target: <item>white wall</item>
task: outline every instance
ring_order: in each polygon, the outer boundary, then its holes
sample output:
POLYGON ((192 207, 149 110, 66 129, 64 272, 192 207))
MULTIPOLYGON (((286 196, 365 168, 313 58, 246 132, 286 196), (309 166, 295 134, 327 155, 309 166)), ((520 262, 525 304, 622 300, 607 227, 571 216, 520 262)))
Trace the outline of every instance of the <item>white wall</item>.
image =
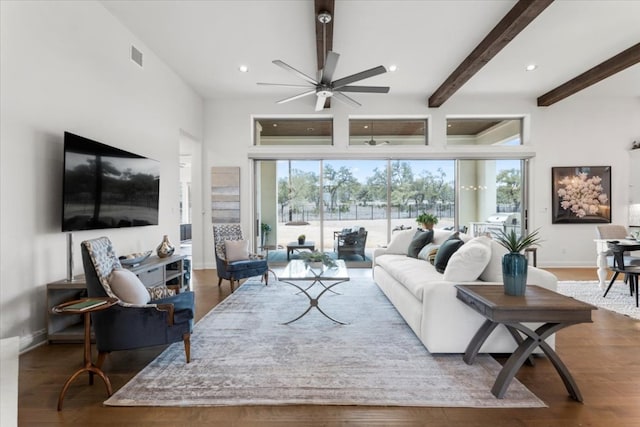
MULTIPOLYGON (((535 99, 489 96, 465 97, 456 95, 439 109, 426 108, 426 97, 395 97, 391 95, 361 95, 357 98, 364 105, 355 110, 334 102, 331 109, 322 113, 334 115, 334 147, 315 147, 307 150, 288 148, 290 153, 305 154, 308 159, 323 156, 368 157, 372 152, 370 147, 348 147, 348 115, 428 115, 431 127, 430 147, 407 149, 408 156, 471 156, 481 148, 475 147, 446 147, 446 115, 494 115, 499 116, 521 114, 526 116, 524 147, 483 147, 494 153, 508 152, 513 153, 531 152, 537 156, 531 160, 530 201, 531 205, 530 222, 531 230, 541 226, 541 234, 544 241, 538 253, 539 265, 548 267, 595 266, 594 224, 551 224, 551 166, 612 165, 612 219, 614 223, 627 224, 627 204, 629 188, 629 151, 632 141, 640 139, 640 98, 595 98, 589 95, 587 90, 550 107, 540 108, 535 105, 535 99)), ((251 198, 249 153, 270 153, 260 147, 251 147, 251 116, 298 114, 313 115, 313 99, 308 98, 277 106, 272 99, 262 97, 251 99, 216 99, 205 101, 205 148, 207 166, 241 166, 241 195, 243 227, 248 231, 251 226, 251 198)), ((205 261, 210 268, 213 264, 212 240, 209 223, 205 247, 205 261)), ((404 146, 387 148, 389 156, 402 157, 404 146)), ((376 152, 384 152, 385 147, 375 147, 376 152)))
POLYGON ((178 201, 179 179, 179 140, 181 129, 200 140, 202 136, 203 102, 195 93, 99 3, 91 1, 47 2, 1 2, 0 19, 0 91, 1 95, 0 172, 1 218, 0 277, 0 337, 21 336, 21 349, 46 338, 46 284, 66 277, 66 236, 61 231, 61 189, 63 158, 63 132, 68 131, 155 159, 161 162, 160 225, 133 229, 75 232, 75 274, 82 272, 79 242, 103 235, 111 237, 118 252, 123 254, 155 248, 166 233, 175 244, 179 242, 179 216, 178 201), (145 55, 142 69, 129 59, 132 43, 145 55))

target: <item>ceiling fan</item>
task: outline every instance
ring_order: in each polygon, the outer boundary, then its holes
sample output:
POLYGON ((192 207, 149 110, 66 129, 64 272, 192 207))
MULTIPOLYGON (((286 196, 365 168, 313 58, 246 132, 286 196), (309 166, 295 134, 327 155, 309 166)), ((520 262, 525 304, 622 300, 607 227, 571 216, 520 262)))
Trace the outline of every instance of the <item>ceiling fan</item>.
POLYGON ((373 123, 371 123, 371 137, 369 140, 365 140, 364 143, 365 145, 374 146, 389 145, 391 141, 387 141, 389 140, 377 142, 379 141, 374 140, 373 135, 374 134, 373 127, 373 123))
MULTIPOLYGON (((325 58, 323 69, 318 72, 319 76, 317 80, 303 73, 280 60, 271 61, 276 65, 294 74, 307 82, 307 85, 286 84, 272 83, 256 83, 260 85, 277 86, 297 88, 307 88, 308 90, 296 95, 277 101, 280 104, 295 100, 313 94, 317 96, 315 111, 321 111, 324 107, 327 98, 334 98, 348 105, 356 107, 362 106, 357 101, 342 92, 379 93, 388 93, 390 88, 386 86, 351 86, 352 83, 382 74, 387 71, 385 67, 381 65, 337 80, 332 80, 337 64, 339 58, 339 54, 330 50, 325 58)), ((331 15, 327 12, 321 12, 318 16, 318 20, 324 25, 331 21, 331 15)), ((324 30, 323 25, 323 34, 326 37, 324 30)))

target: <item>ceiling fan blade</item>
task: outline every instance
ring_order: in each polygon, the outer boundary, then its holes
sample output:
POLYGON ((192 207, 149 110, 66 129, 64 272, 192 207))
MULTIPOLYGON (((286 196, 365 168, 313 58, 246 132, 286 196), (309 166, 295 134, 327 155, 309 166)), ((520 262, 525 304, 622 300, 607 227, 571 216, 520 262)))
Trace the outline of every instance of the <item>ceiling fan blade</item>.
POLYGON ((273 63, 278 66, 286 70, 291 72, 304 80, 305 80, 314 85, 318 85, 318 81, 315 80, 309 76, 301 72, 280 60, 274 60, 273 63))
POLYGON ((370 69, 333 81, 332 86, 334 89, 338 89, 342 87, 357 81, 365 79, 385 73, 388 70, 383 66, 382 65, 370 69))
POLYGON ((285 84, 275 83, 270 83, 258 82, 257 85, 270 86, 286 87, 295 88, 310 88, 310 86, 308 85, 285 84))
POLYGON ((337 66, 337 62, 339 58, 339 54, 332 51, 330 51, 327 56, 324 65, 322 74, 321 83, 325 85, 329 85, 333 79, 333 75, 337 66))
POLYGON ((326 96, 324 96, 318 95, 317 98, 315 109, 315 111, 321 111, 324 109, 326 98, 326 96))
POLYGON ((280 100, 275 103, 280 104, 295 100, 308 95, 314 94, 316 93, 316 89, 315 88, 297 95, 280 100))
POLYGON ((334 92, 332 98, 334 98, 344 103, 353 107, 359 107, 362 105, 361 104, 344 94, 339 92, 334 92))
POLYGON ((338 89, 334 89, 343 92, 352 92, 373 93, 388 93, 390 89, 389 87, 375 86, 343 86, 338 89))

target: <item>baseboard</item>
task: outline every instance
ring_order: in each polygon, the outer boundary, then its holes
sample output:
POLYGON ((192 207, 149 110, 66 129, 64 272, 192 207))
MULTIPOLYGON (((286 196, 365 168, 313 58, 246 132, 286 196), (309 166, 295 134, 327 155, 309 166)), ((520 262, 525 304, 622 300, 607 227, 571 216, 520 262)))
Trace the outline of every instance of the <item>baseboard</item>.
POLYGON ((21 354, 29 351, 46 343, 47 341, 47 329, 41 329, 33 333, 20 337, 20 352, 21 354))

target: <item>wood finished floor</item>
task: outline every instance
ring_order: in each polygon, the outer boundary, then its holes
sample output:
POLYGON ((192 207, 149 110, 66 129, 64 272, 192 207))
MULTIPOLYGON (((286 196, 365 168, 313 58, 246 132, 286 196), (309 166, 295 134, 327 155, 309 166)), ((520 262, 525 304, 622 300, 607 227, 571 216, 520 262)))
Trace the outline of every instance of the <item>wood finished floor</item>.
MULTIPOLYGON (((338 426, 497 426, 599 426, 640 427, 640 322, 605 310, 594 311, 594 323, 577 325, 561 331, 557 338, 557 350, 573 374, 584 396, 584 404, 576 403, 570 399, 559 377, 547 359, 538 359, 535 367, 524 366, 517 375, 518 379, 547 404, 548 408, 524 409, 491 409, 333 406, 257 406, 190 408, 144 408, 106 407, 101 404, 106 398, 105 387, 98 378, 90 387, 86 377, 80 377, 69 387, 61 413, 56 411, 57 398, 63 383, 82 363, 82 346, 78 344, 44 345, 20 356, 19 389, 19 426, 120 426, 338 426)), ((157 348, 111 353, 104 366, 115 390, 119 389, 163 350, 157 348)), ((215 270, 199 270, 192 275, 193 288, 197 295, 196 318, 200 318, 229 294, 227 281, 218 289, 215 270)), ((549 269, 562 280, 596 280, 595 269, 549 269)), ((352 270, 353 274, 370 275, 370 270, 352 270)), ((503 364, 505 359, 497 358, 503 364)))

